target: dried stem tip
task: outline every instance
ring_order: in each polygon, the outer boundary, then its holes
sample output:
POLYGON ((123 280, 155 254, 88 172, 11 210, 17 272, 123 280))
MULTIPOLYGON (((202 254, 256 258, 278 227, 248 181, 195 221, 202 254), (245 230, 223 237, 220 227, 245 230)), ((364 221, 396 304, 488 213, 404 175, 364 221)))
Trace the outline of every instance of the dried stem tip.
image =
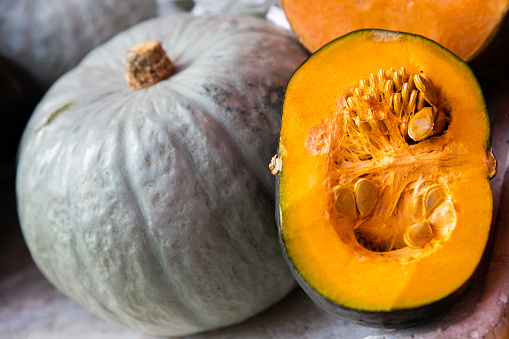
POLYGON ((173 65, 163 49, 161 43, 158 41, 149 41, 135 45, 127 51, 126 56, 125 71, 126 69, 125 80, 128 86, 133 90, 149 87, 156 83, 169 77, 173 73, 174 69, 173 65))

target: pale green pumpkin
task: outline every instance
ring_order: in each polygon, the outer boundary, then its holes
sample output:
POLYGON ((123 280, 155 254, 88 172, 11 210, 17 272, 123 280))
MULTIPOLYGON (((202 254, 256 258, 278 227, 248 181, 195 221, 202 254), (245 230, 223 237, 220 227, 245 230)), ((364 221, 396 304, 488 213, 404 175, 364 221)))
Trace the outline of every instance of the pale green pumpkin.
POLYGON ((21 144, 17 178, 18 209, 24 236, 35 262, 48 279, 64 293, 100 317, 137 330, 158 335, 184 335, 237 323, 265 309, 285 296, 296 285, 280 252, 274 218, 274 180, 266 166, 277 147, 283 93, 289 77, 307 55, 291 35, 261 19, 229 16, 192 17, 188 14, 150 20, 127 30, 93 51, 73 70, 57 81, 40 103, 27 127, 21 144), (124 54, 132 45, 148 40, 159 40, 176 68, 170 77, 147 88, 131 90, 124 81, 124 54))
POLYGON ((57 79, 72 68, 93 48, 109 39, 119 32, 139 22, 157 16, 157 0, 6 0, 0 0, 0 53, 14 60, 30 72, 33 77, 46 89, 57 79))

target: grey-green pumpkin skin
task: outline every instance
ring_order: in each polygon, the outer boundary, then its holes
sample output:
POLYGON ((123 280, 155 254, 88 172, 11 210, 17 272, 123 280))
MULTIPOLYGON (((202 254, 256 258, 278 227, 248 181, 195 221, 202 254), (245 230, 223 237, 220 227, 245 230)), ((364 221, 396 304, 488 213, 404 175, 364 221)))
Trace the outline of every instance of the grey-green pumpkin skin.
POLYGON ((35 262, 48 279, 64 293, 100 317, 137 330, 158 335, 184 335, 238 323, 265 309, 282 298, 294 288, 295 282, 281 254, 274 217, 274 178, 268 169, 270 158, 277 148, 283 93, 290 75, 308 55, 291 35, 261 19, 230 16, 191 17, 187 14, 149 20, 131 28, 91 52, 77 67, 57 81, 39 104, 26 128, 21 144, 16 185, 19 217, 25 239, 35 262), (123 55, 130 46, 148 40, 159 40, 176 66, 176 74, 146 89, 131 91, 123 81, 123 55))
POLYGON ((116 34, 139 22, 156 16, 158 9, 157 0, 4 0, 0 0, 0 53, 14 60, 30 72, 45 90, 62 75, 74 67, 90 50, 109 39, 116 34))

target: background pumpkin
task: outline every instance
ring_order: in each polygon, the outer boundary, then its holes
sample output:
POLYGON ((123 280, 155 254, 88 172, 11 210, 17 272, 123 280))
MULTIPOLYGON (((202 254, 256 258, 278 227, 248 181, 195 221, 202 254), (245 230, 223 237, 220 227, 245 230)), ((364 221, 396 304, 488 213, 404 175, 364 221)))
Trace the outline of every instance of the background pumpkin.
POLYGON ((157 15, 157 4, 155 0, 112 0, 108 1, 96 0, 35 0, 1 0, 0 5, 0 53, 16 61, 30 72, 40 83, 44 88, 48 88, 57 78, 72 68, 94 47, 107 40, 117 33, 141 21, 157 15))
POLYGON ((20 221, 27 244, 37 265, 49 280, 68 296, 101 317, 136 330, 161 335, 183 335, 239 322, 266 308, 286 295, 296 285, 280 252, 274 218, 274 180, 267 168, 267 163, 277 146, 283 92, 290 75, 308 55, 291 35, 263 20, 245 17, 221 16, 198 17, 180 15, 151 20, 131 28, 92 52, 73 70, 59 80, 40 102, 27 127, 22 141, 17 176, 17 193, 20 221), (147 88, 131 91, 124 82, 123 65, 124 53, 134 44, 153 39, 161 41, 175 67, 175 73, 168 79, 147 88))
POLYGON ((36 82, 27 72, 14 62, 5 57, 0 54, 0 105, 4 119, 0 136, 0 144, 2 148, 0 163, 0 182, 13 179, 15 171, 15 161, 17 149, 23 130, 32 112, 42 95, 42 91, 36 82))
POLYGON ((362 1, 345 1, 339 0, 329 1, 325 4, 319 1, 306 1, 282 0, 282 6, 292 28, 299 37, 302 43, 311 51, 315 51, 332 40, 345 34, 356 30, 373 28, 407 32, 425 36, 441 44, 466 61, 471 60, 487 46, 497 33, 500 26, 509 8, 509 1, 505 0, 477 1, 473 0, 451 1, 446 3, 426 0, 408 1, 388 1, 384 0, 362 1))

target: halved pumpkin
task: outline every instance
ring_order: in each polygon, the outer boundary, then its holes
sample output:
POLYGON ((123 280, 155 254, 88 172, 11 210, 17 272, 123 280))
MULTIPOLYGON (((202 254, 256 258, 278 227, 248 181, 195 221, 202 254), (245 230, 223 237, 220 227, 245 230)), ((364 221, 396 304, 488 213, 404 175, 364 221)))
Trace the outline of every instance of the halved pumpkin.
POLYGON ((412 1, 401 0, 391 1, 384 0, 356 1, 339 0, 323 1, 283 0, 282 5, 290 25, 301 41, 311 51, 315 51, 331 40, 354 30, 372 28, 402 31, 422 35, 438 42, 465 60, 470 60, 485 47, 496 33, 509 7, 509 1, 505 0, 477 1, 478 0, 442 1, 416 0, 412 1))
POLYGON ((440 310, 465 289, 485 250, 492 218, 492 193, 489 180, 496 172, 496 159, 490 149, 490 124, 481 90, 470 68, 459 58, 438 44, 422 36, 383 30, 359 30, 346 35, 328 44, 316 52, 295 72, 288 85, 285 97, 278 155, 270 166, 278 177, 278 220, 283 248, 294 274, 304 289, 323 308, 344 318, 370 326, 404 327, 417 323, 440 310))

